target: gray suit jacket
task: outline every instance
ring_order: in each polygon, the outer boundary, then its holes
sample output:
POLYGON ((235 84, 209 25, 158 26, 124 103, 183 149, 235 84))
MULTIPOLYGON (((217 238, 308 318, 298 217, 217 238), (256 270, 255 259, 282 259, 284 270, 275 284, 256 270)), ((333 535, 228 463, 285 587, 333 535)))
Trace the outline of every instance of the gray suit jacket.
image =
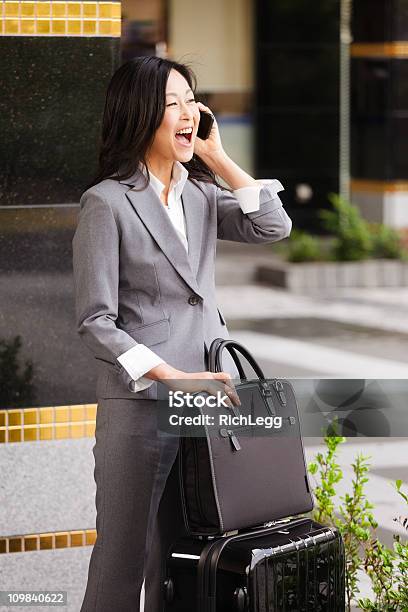
MULTIPOLYGON (((81 198, 78 224, 72 243, 77 326, 79 334, 96 359, 99 367, 96 392, 97 398, 130 398, 157 399, 157 382, 141 392, 132 392, 131 378, 116 358, 139 342, 148 346, 165 361, 177 369, 190 372, 207 370, 206 352, 215 337, 229 338, 224 318, 217 307, 214 274, 217 238, 250 243, 272 243, 288 236, 291 229, 291 221, 285 211, 273 185, 266 184, 260 191, 260 210, 245 215, 233 194, 212 184, 187 180, 182 192, 189 249, 187 253, 153 187, 137 192, 131 189, 143 185, 144 175, 138 169, 132 178, 119 182, 108 178, 86 191, 81 198)), ((236 376, 236 370, 229 358, 225 370, 236 376)))

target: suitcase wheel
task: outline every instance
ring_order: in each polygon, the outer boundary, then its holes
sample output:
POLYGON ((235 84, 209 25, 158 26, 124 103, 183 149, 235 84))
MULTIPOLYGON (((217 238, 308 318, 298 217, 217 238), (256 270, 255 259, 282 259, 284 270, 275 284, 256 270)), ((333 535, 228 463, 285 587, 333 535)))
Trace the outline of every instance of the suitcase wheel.
POLYGON ((247 594, 246 589, 247 588, 237 587, 234 592, 233 600, 234 604, 234 612, 245 612, 247 609, 247 594))
POLYGON ((167 578, 164 582, 164 597, 166 602, 168 603, 172 603, 174 599, 174 584, 172 579, 171 578, 167 578))

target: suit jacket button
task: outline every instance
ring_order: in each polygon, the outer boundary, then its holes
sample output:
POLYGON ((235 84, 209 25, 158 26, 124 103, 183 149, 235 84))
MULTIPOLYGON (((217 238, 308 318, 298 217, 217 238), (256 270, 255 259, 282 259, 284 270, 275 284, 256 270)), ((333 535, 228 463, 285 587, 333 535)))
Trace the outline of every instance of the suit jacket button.
POLYGON ((194 294, 189 297, 188 302, 191 305, 197 305, 199 303, 200 299, 200 297, 194 294))

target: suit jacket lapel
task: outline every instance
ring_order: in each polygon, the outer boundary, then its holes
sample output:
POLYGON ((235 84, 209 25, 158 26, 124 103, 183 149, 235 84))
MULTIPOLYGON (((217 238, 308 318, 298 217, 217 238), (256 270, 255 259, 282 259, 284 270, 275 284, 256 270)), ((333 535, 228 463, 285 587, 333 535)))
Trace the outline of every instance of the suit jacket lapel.
POLYGON ((204 215, 203 204, 203 200, 199 190, 191 181, 187 180, 184 186, 182 194, 182 199, 186 224, 186 229, 188 244, 188 256, 190 267, 195 278, 197 278, 200 260, 201 251, 203 239, 203 221, 204 215))
MULTIPOLYGON (((186 223, 189 253, 187 253, 162 203, 151 185, 142 191, 129 190, 126 194, 132 206, 156 242, 175 269, 195 293, 203 297, 199 289, 196 278, 201 250, 203 207, 202 201, 197 195, 197 190, 187 179, 182 193, 186 223)), ((125 184, 130 184, 139 188, 143 185, 144 177, 142 172, 138 170, 135 175, 121 182, 125 184)))

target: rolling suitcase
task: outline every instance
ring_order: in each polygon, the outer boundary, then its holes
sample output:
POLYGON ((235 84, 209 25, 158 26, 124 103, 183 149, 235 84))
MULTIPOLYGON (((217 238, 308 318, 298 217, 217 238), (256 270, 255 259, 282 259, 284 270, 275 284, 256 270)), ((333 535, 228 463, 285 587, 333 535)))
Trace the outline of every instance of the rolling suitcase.
POLYGON ((218 537, 205 536, 180 538, 169 550, 164 588, 165 610, 171 612, 345 612, 345 565, 344 546, 338 531, 303 517, 279 521, 274 524, 218 537))

